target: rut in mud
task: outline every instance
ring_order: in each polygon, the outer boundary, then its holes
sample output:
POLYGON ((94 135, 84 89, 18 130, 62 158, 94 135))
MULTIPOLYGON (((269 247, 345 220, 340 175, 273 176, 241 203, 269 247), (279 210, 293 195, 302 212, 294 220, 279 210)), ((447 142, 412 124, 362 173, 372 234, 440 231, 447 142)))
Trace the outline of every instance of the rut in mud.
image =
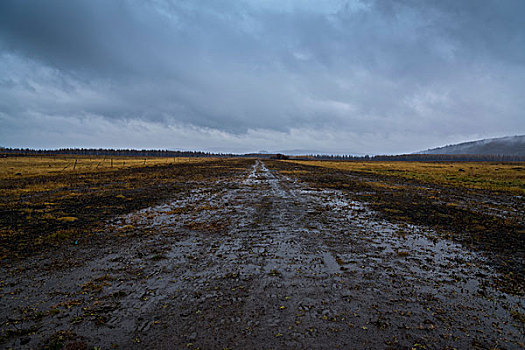
POLYGON ((14 270, 3 270, 1 308, 3 346, 29 348, 68 342, 108 348, 117 345, 121 348, 393 348, 523 348, 524 299, 491 289, 489 282, 496 274, 480 256, 421 227, 385 222, 364 204, 349 200, 341 191, 313 189, 267 169, 263 162, 257 160, 244 176, 221 181, 191 191, 168 203, 123 216, 108 224, 108 232, 118 238, 119 244, 77 249, 77 254, 82 263, 59 272, 45 269, 46 260, 29 262, 22 276, 14 270))

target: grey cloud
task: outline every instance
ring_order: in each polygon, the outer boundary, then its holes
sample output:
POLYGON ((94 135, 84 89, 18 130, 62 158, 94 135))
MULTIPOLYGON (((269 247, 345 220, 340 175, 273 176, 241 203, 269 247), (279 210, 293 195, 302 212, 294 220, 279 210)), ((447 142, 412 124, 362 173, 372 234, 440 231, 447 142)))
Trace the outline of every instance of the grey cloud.
MULTIPOLYGON (((0 3, 0 115, 7 131, 0 133, 0 144, 31 143, 31 139, 19 135, 22 125, 28 129, 46 119, 60 129, 63 139, 74 140, 82 128, 82 139, 93 146, 106 142, 98 127, 86 128, 82 121, 104 121, 118 127, 123 141, 137 138, 134 127, 164 128, 163 137, 150 141, 158 147, 177 147, 177 140, 168 138, 170 130, 181 139, 180 130, 185 129, 196 141, 187 140, 186 147, 233 149, 251 148, 248 135, 264 132, 269 136, 258 141, 270 143, 254 149, 293 149, 301 147, 285 143, 282 134, 297 143, 314 143, 312 129, 342 139, 317 145, 325 151, 341 148, 356 152, 400 152, 432 147, 466 138, 496 136, 525 132, 523 113, 525 102, 520 96, 525 80, 525 26, 522 21, 525 5, 522 1, 417 1, 413 0, 341 1, 186 1, 78 0, 25 1, 5 0, 0 3)), ((141 140, 140 146, 148 147, 147 140, 141 140)))

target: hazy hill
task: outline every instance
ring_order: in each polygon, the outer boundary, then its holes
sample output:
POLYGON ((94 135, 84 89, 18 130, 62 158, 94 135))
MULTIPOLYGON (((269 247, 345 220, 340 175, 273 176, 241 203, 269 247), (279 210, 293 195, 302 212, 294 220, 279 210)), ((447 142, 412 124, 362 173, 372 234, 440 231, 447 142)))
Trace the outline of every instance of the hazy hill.
POLYGON ((523 156, 525 156, 525 135, 518 136, 513 136, 498 138, 487 139, 450 145, 418 152, 420 154, 466 154, 489 155, 523 156))

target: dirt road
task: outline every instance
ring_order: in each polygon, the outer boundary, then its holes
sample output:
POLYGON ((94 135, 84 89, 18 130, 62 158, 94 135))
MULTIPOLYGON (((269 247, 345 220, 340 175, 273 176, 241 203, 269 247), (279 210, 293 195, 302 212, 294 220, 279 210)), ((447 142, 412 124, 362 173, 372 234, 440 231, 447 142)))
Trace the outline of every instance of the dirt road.
POLYGON ((405 348, 428 349, 463 348, 523 348, 525 299, 491 289, 489 281, 497 274, 480 256, 455 243, 441 239, 426 228, 385 222, 364 204, 352 201, 339 191, 313 189, 268 169, 262 161, 257 162, 241 176, 207 185, 180 195, 170 202, 121 217, 108 224, 106 235, 114 240, 114 244, 103 243, 81 244, 62 252, 25 261, 23 265, 2 267, 0 309, 2 325, 1 347, 54 348, 59 345, 110 348, 199 348, 203 349, 244 348, 349 348, 364 349, 405 348))

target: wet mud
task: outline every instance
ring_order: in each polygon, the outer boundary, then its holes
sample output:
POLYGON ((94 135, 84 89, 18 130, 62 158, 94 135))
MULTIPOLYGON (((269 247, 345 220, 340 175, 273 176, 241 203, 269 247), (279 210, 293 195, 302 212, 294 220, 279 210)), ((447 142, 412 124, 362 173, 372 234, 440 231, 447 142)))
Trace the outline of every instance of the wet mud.
POLYGON ((390 221, 373 210, 370 205, 336 189, 312 187, 267 168, 263 161, 256 161, 239 176, 224 178, 179 192, 162 204, 118 216, 107 222, 102 240, 26 260, 21 264, 2 267, 0 287, 1 348, 48 348, 195 349, 251 348, 260 349, 295 348, 416 349, 489 348, 519 349, 524 347, 525 298, 493 288, 493 281, 499 273, 484 256, 459 243, 444 238, 426 226, 390 221))

